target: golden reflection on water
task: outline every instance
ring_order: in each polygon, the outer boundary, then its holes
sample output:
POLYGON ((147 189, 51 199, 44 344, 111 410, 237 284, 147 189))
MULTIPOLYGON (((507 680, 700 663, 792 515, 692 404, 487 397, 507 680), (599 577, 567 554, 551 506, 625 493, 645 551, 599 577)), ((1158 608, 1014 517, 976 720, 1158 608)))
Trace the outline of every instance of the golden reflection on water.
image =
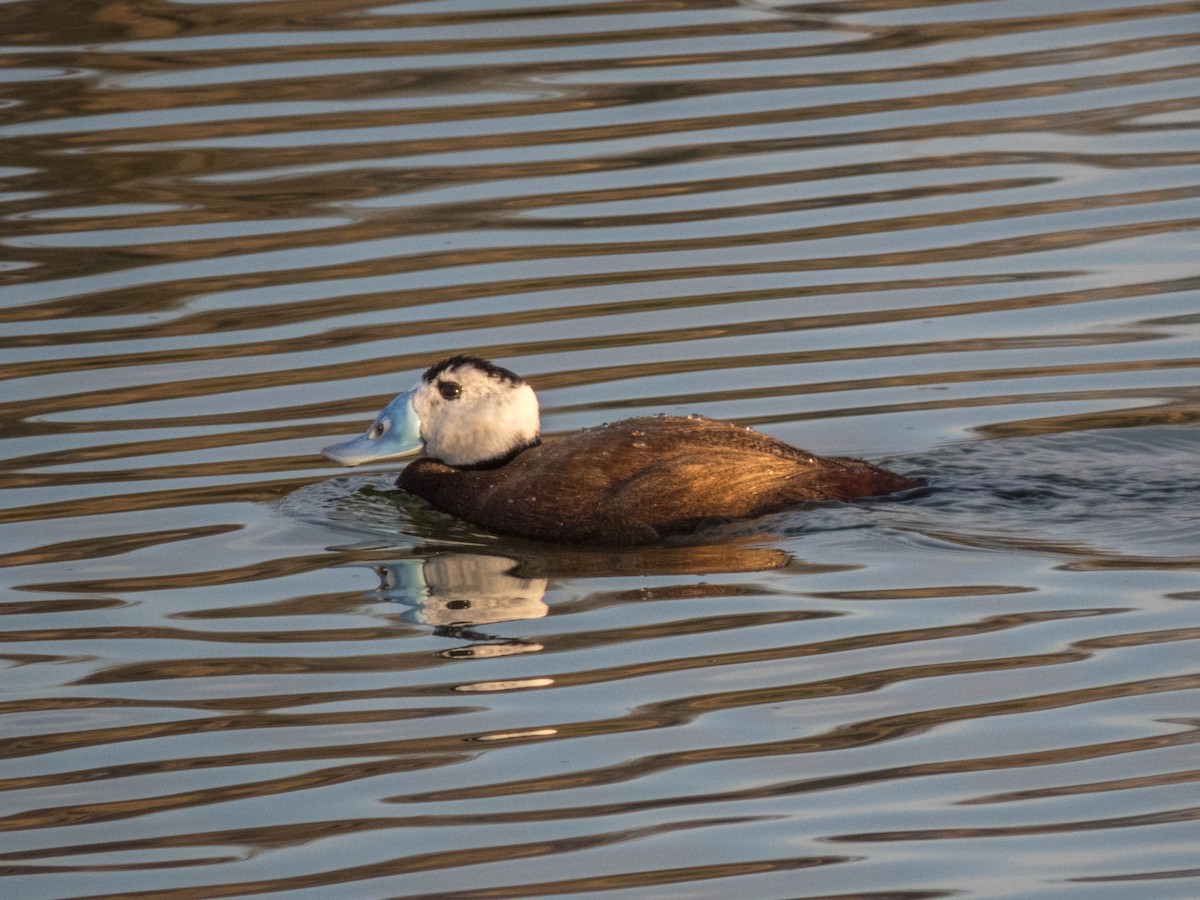
POLYGON ((0 121, 0 543, 1 893, 16 896, 230 896, 332 889, 357 895, 487 897, 613 892, 642 896, 940 896, 981 894, 1194 897, 1194 717, 1200 396, 1197 391, 1196 4, 1187 2, 1077 4, 1077 9, 963 3, 458 5, 434 3, 0 5, 8 104, 0 121), (814 450, 872 456, 929 482, 905 502, 819 507, 717 530, 690 544, 628 551, 537 546, 480 533, 393 492, 394 472, 331 473, 315 450, 361 424, 435 359, 461 350, 499 359, 536 385, 548 433, 658 410, 733 418, 814 450))

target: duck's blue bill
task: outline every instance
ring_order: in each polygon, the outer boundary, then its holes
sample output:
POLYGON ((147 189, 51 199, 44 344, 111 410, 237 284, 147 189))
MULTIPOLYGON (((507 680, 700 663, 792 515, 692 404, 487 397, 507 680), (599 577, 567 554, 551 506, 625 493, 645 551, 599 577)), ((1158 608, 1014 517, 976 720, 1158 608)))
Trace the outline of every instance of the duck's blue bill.
POLYGON ((356 466, 364 463, 378 461, 409 453, 421 447, 420 420, 412 404, 413 391, 397 396, 381 411, 365 434, 345 442, 326 447, 320 452, 329 460, 347 466, 356 466))

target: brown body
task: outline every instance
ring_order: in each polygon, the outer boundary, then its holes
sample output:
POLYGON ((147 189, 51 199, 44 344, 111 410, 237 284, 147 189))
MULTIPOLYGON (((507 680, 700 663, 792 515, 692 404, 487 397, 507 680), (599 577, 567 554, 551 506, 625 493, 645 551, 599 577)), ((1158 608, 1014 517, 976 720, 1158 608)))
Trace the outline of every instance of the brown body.
POLYGON ((402 472, 397 486, 428 501, 432 506, 490 530, 553 542, 623 545, 654 543, 669 535, 686 532, 709 520, 754 518, 809 501, 850 500, 892 493, 917 486, 916 482, 857 459, 840 457, 822 458, 755 431, 712 419, 656 416, 632 419, 591 429, 525 449, 504 465, 487 469, 459 469, 432 458, 417 459, 402 472))

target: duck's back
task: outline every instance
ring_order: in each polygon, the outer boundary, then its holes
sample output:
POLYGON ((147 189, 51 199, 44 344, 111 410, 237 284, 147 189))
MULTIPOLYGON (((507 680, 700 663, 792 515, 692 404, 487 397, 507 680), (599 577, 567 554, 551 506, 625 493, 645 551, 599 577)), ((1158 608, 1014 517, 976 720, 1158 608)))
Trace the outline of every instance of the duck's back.
POLYGON ((398 486, 429 501, 433 506, 492 530, 549 541, 622 545, 655 542, 668 535, 689 531, 707 520, 757 517, 808 501, 860 499, 915 487, 915 482, 857 459, 817 456, 743 427, 703 417, 657 417, 637 418, 590 429, 525 450, 500 468, 475 470, 456 469, 434 459, 417 459, 401 474, 398 486))

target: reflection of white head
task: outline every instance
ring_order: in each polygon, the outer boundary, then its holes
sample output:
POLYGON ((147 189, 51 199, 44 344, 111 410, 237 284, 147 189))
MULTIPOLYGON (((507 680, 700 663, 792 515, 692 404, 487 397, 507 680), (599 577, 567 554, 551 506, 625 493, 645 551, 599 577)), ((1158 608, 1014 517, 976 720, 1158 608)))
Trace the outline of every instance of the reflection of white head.
MULTIPOLYGON (((518 562, 509 558, 472 554, 450 554, 427 558, 420 569, 424 587, 413 604, 414 610, 404 618, 433 626, 457 630, 495 623, 540 618, 550 611, 544 601, 547 583, 545 578, 524 579, 512 573, 518 562)), ((487 658, 542 651, 544 645, 523 639, 503 639, 482 634, 461 632, 473 641, 470 645, 444 650, 440 655, 453 658, 487 658)), ((457 686, 456 690, 505 690, 510 683, 484 682, 468 686, 457 686)), ((420 558, 409 561, 420 564, 420 558)))
POLYGON ((508 370, 473 357, 457 356, 438 363, 425 372, 419 385, 412 395, 412 405, 420 420, 420 434, 427 455, 453 466, 468 466, 500 460, 538 442, 540 428, 538 402, 532 388, 518 376, 508 370))
POLYGON ((512 574, 518 562, 508 558, 471 554, 451 554, 427 559, 424 564, 423 574, 427 585, 427 593, 423 605, 425 621, 431 624, 477 625, 544 617, 549 611, 544 599, 548 581, 543 578, 524 579, 512 574))

